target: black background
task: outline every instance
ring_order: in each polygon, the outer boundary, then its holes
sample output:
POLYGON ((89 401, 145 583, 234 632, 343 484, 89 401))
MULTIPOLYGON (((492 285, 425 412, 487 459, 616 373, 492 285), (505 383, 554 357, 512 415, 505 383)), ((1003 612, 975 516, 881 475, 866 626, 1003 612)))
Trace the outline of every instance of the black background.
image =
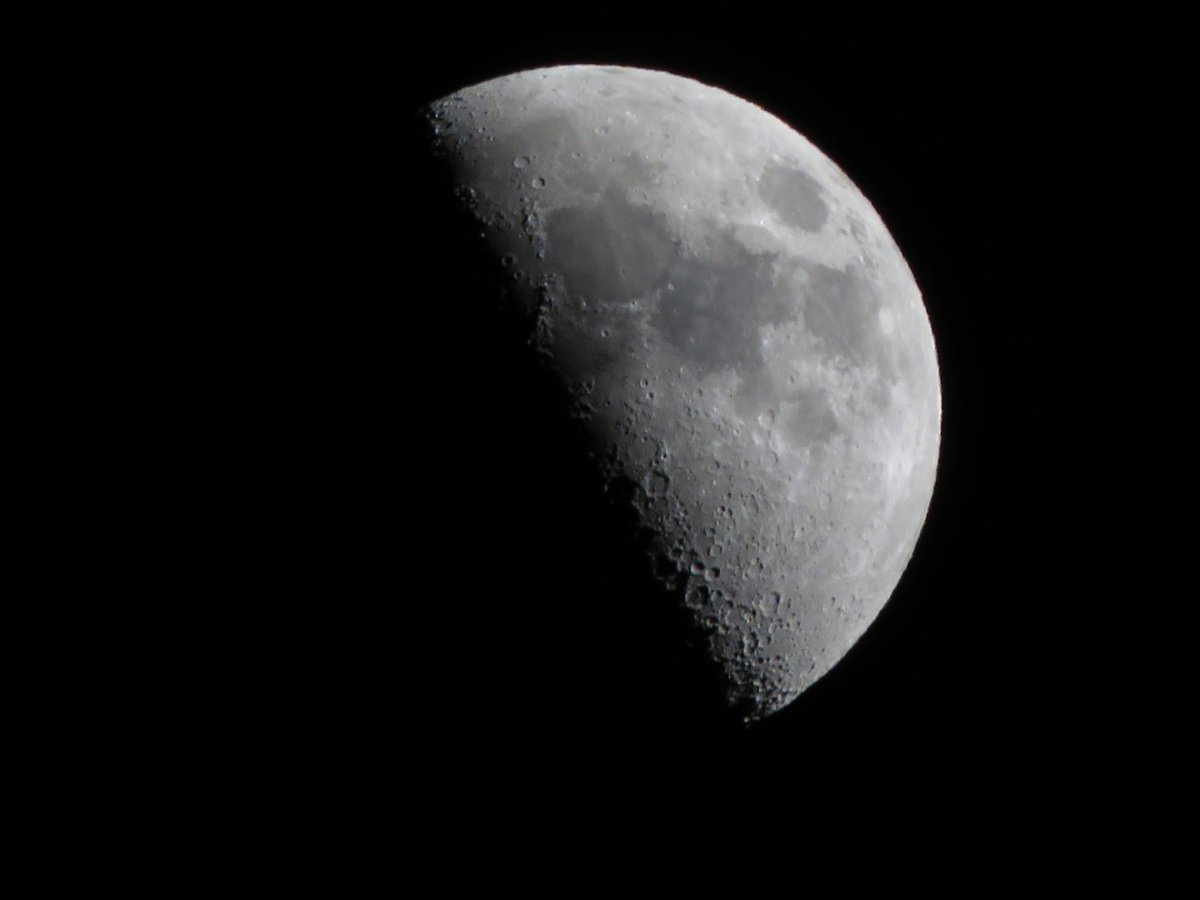
POLYGON ((480 787, 517 783, 547 788, 619 769, 649 777, 684 766, 785 765, 816 780, 865 763, 880 779, 911 777, 912 767, 990 781, 1029 772, 1065 779, 1085 765, 1080 748, 1126 740, 1131 703, 1092 631, 1120 577, 1099 559, 1092 484, 1109 463, 1093 457, 1090 398, 1099 384, 1114 398, 1121 390, 1090 367, 1098 288, 1079 271, 1107 250, 1094 229, 1094 195, 1119 152, 1111 137, 1134 102, 1120 94, 1120 69, 1092 52, 1085 32, 999 23, 936 26, 904 19, 818 17, 775 37, 768 21, 745 22, 696 37, 515 28, 346 27, 289 52, 290 64, 271 71, 254 114, 298 127, 297 146, 263 167, 289 173, 283 202, 294 238, 279 262, 300 276, 280 315, 306 324, 287 349, 295 361, 275 394, 302 424, 297 447, 274 465, 294 475, 295 546, 281 558, 296 595, 291 697, 313 740, 369 777, 400 756, 419 759, 432 778, 480 787), (587 476, 537 449, 571 436, 538 430, 538 406, 511 400, 531 376, 497 373, 491 327, 464 316, 475 265, 444 239, 435 193, 406 132, 411 110, 462 87, 525 68, 577 62, 635 65, 692 77, 755 102, 803 133, 845 171, 881 213, 922 288, 939 353, 943 394, 942 450, 934 498, 914 558, 877 621, 843 661, 791 706, 752 729, 697 724, 670 705, 688 694, 671 676, 641 692, 638 679, 656 671, 652 638, 674 626, 660 621, 638 636, 638 577, 622 548, 605 544, 609 519, 586 499, 587 476), (623 615, 598 611, 596 580, 623 615), (568 523, 581 508, 596 519, 579 531, 568 523))

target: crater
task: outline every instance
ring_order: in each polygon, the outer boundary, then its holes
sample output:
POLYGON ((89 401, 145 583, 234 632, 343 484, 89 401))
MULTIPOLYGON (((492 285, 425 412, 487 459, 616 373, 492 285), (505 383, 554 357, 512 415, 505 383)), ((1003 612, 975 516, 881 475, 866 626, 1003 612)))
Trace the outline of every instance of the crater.
MULTIPOLYGON (((483 169, 472 174, 486 184, 493 177, 503 185, 514 178, 527 180, 528 176, 513 167, 514 160, 524 158, 534 174, 559 173, 566 187, 586 193, 599 192, 601 181, 589 161, 586 147, 574 122, 564 114, 542 117, 524 124, 514 132, 499 137, 492 146, 482 151, 483 169)), ((476 148, 483 146, 476 142, 476 148)))
POLYGON ((770 164, 764 171, 759 183, 759 193, 764 202, 788 224, 803 231, 816 232, 822 228, 829 214, 829 208, 822 198, 822 191, 818 182, 812 176, 801 170, 770 164))

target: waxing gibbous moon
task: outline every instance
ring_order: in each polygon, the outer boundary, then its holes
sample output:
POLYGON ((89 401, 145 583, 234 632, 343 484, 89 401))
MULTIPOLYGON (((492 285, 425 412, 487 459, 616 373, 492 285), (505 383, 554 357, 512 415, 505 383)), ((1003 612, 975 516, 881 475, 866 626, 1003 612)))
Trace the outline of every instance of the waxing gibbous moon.
POLYGON ((931 499, 939 450, 941 403, 935 344, 917 283, 879 215, 840 169, 799 133, 763 109, 716 88, 656 70, 579 65, 521 72, 461 90, 424 109, 433 152, 448 163, 458 200, 473 218, 505 282, 509 316, 526 325, 527 347, 566 389, 568 415, 577 419, 606 483, 626 485, 659 584, 703 632, 706 651, 724 673, 726 700, 748 721, 783 708, 839 661, 881 611, 911 557, 931 499))

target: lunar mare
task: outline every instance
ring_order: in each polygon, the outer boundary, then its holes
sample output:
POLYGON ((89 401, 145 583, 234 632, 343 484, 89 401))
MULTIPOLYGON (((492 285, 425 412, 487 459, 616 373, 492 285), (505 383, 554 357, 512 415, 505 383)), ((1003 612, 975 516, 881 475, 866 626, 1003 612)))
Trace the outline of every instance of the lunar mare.
POLYGON ((676 593, 707 636, 708 650, 726 673, 729 700, 748 720, 767 716, 795 698, 842 658, 886 604, 913 552, 933 493, 942 407, 932 331, 914 277, 876 211, 837 166, 801 135, 759 107, 713 87, 662 72, 618 67, 564 66, 517 73, 459 91, 426 109, 435 150, 450 162, 457 191, 508 277, 513 315, 528 317, 530 345, 563 382, 607 479, 629 484, 664 590, 676 593))

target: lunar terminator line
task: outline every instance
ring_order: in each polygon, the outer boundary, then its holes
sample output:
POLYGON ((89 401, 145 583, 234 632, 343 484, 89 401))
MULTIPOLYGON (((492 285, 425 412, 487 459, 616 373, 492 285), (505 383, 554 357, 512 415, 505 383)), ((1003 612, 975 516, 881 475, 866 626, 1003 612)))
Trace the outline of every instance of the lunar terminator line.
POLYGON ((911 557, 932 496, 939 448, 941 401, 933 334, 914 277, 876 211, 837 166, 788 125, 758 107, 721 90, 667 73, 622 67, 563 66, 518 73, 458 91, 427 108, 434 149, 450 161, 459 192, 513 286, 513 315, 528 317, 530 343, 563 382, 607 478, 637 485, 633 498, 665 591, 676 592, 707 636, 708 651, 726 673, 729 702, 753 720, 784 707, 840 660, 882 609, 911 557))

